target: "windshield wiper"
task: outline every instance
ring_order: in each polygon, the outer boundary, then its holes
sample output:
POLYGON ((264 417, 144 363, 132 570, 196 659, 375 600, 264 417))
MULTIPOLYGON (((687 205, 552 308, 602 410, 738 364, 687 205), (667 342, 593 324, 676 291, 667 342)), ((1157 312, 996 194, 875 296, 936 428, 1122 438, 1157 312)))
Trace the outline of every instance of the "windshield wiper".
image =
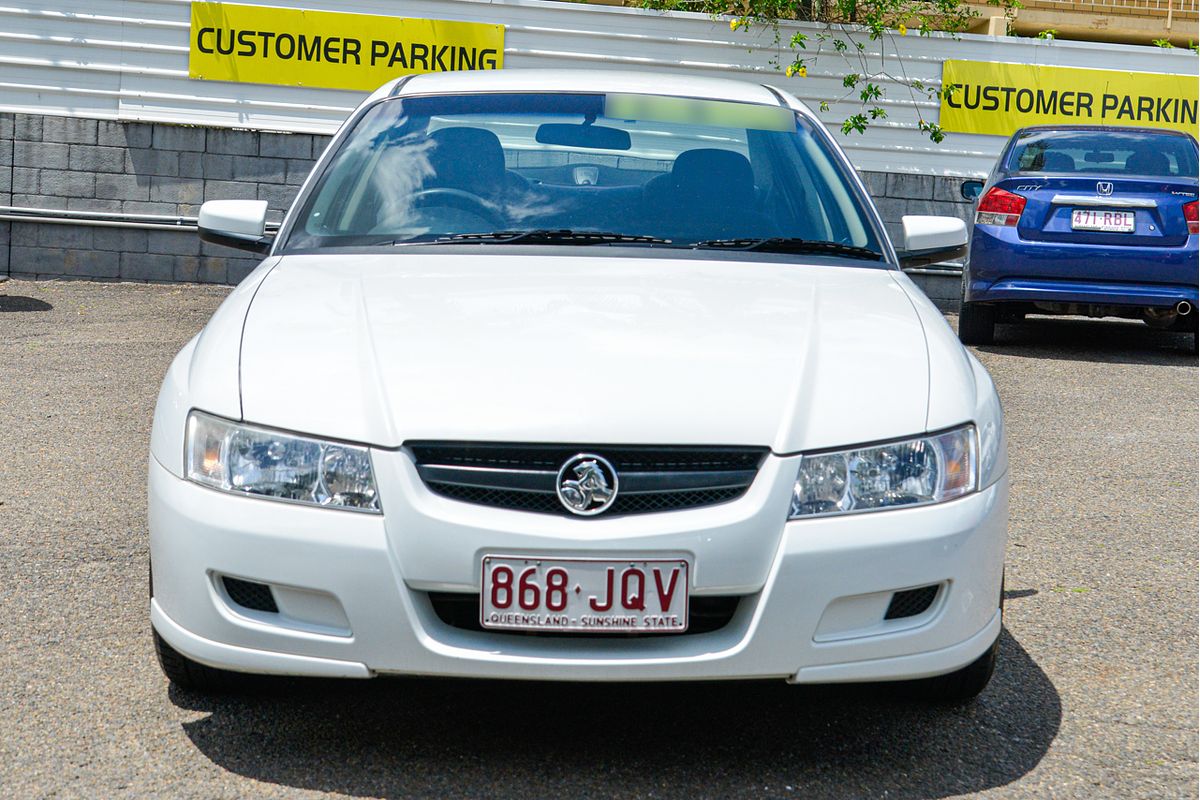
POLYGON ((770 238, 738 238, 705 240, 695 243, 693 247, 699 249, 719 249, 739 251, 752 251, 781 253, 824 254, 876 261, 884 260, 882 255, 874 251, 864 248, 832 241, 816 240, 809 240, 793 237, 774 237, 770 238))
POLYGON ((604 244, 670 244, 669 240, 648 236, 609 232, 563 229, 538 229, 532 230, 499 231, 484 233, 464 233, 437 238, 435 243, 530 244, 599 245, 604 244))

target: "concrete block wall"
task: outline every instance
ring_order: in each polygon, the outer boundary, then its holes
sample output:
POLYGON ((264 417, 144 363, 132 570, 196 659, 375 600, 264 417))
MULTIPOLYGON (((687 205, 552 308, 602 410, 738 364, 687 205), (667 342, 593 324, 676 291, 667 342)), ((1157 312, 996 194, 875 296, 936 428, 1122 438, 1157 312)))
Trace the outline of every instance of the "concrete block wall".
POLYGON ((973 207, 972 203, 962 198, 960 190, 963 179, 959 178, 898 173, 862 172, 862 176, 894 241, 899 244, 901 231, 900 222, 903 215, 933 215, 956 216, 969 222, 973 207))
MULTIPOLYGON (((62 210, 197 216, 201 203, 210 199, 259 199, 268 201, 271 221, 279 221, 330 137, 321 136, 20 114, 0 114, 0 205, 62 210)), ((201 243, 195 232, 22 222, 0 222, 0 272, 23 277, 74 277, 146 281, 176 281, 237 284, 259 261, 233 249, 201 243)), ((893 237, 898 242, 903 214, 947 214, 969 219, 972 206, 959 196, 960 179, 896 173, 864 172, 863 177, 893 237)), ((920 275, 917 279, 936 301, 939 293, 958 298, 958 281, 920 275)))
MULTIPOLYGON (((196 217, 201 204, 208 199, 260 199, 269 202, 269 220, 278 222, 330 138, 322 136, 5 113, 0 116, 0 205, 57 210, 110 212, 196 217)), ((15 277, 69 277, 145 281, 178 281, 236 284, 261 260, 241 251, 200 242, 194 230, 153 230, 90 225, 0 221, 0 271, 15 277)))
MULTIPOLYGON (((892 173, 864 172, 862 176, 873 197, 893 241, 897 247, 902 246, 901 218, 906 215, 924 215, 957 216, 968 224, 972 224, 974 204, 961 196, 962 178, 892 173)), ((952 271, 936 275, 934 270, 925 270, 909 276, 942 310, 957 311, 961 300, 961 275, 952 271)))

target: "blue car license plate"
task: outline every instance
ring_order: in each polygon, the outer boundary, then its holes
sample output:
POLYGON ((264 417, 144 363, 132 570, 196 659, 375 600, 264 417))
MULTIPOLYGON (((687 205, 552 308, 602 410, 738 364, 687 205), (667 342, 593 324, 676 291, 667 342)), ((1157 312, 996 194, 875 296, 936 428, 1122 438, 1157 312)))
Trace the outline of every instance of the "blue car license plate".
POLYGON ((1135 231, 1135 214, 1131 211, 1122 211, 1087 209, 1076 208, 1072 210, 1071 226, 1073 230, 1127 233, 1135 231))

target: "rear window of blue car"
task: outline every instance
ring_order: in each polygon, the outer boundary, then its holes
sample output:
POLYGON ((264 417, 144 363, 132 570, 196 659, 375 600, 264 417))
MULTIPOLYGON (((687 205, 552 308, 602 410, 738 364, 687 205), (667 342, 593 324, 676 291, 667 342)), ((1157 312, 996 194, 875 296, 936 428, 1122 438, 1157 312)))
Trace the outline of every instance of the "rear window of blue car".
POLYGON ((1075 131, 1036 130, 1020 134, 1010 151, 1006 167, 1009 172, 1075 173, 1167 177, 1197 177, 1197 145, 1190 137, 1175 134, 1138 131, 1097 130, 1075 131))

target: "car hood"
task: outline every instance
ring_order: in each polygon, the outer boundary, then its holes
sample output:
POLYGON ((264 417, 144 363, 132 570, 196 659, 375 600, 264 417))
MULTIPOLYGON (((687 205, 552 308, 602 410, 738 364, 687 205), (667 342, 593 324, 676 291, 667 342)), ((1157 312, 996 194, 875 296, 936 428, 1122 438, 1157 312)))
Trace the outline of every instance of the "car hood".
POLYGON ((884 439, 925 431, 929 401, 929 362, 921 320, 890 270, 821 264, 589 256, 402 254, 286 256, 260 285, 245 319, 239 368, 244 420, 326 437, 392 447, 417 439, 608 444, 728 444, 768 446, 781 453, 884 439))

